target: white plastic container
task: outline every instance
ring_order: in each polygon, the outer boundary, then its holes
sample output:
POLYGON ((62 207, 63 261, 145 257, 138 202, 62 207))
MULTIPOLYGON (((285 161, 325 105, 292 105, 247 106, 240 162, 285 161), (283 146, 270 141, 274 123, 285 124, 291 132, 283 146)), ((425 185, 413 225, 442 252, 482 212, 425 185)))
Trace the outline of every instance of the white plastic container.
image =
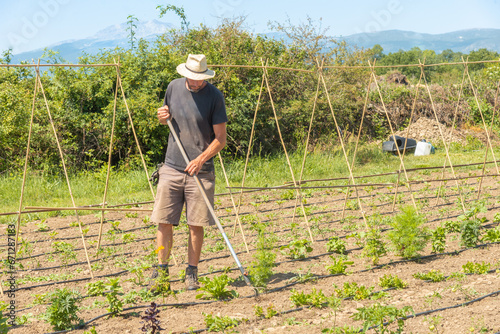
POLYGON ((416 156, 429 155, 431 152, 432 144, 427 142, 421 141, 417 143, 414 155, 416 156))

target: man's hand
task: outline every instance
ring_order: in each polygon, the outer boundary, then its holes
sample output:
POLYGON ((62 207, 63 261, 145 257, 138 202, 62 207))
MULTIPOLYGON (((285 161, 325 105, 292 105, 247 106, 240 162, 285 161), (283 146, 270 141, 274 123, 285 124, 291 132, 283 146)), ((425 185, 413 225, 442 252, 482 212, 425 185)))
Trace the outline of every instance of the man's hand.
POLYGON ((169 109, 167 105, 157 109, 157 117, 161 125, 166 125, 168 124, 167 121, 171 116, 169 109))
POLYGON ((203 161, 201 156, 198 156, 197 158, 189 162, 189 163, 184 171, 188 173, 190 176, 197 175, 200 170, 205 162, 206 161, 203 161))

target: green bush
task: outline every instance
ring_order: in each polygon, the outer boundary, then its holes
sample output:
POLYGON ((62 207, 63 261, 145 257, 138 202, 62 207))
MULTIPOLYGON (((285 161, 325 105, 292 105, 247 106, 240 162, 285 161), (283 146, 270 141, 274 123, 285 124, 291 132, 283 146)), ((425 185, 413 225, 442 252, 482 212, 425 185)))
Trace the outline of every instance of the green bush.
POLYGON ((421 227, 425 222, 425 218, 421 215, 417 214, 416 210, 411 206, 406 206, 401 209, 402 213, 394 217, 394 221, 389 224, 394 229, 388 232, 388 237, 397 253, 404 258, 413 258, 418 256, 420 251, 424 249, 430 237, 430 236, 426 229, 421 227))
POLYGON ((49 305, 46 310, 45 317, 49 323, 53 326, 54 330, 72 330, 75 326, 83 324, 83 320, 79 318, 77 314, 81 298, 79 292, 70 290, 66 288, 58 289, 50 294, 48 297, 49 305))

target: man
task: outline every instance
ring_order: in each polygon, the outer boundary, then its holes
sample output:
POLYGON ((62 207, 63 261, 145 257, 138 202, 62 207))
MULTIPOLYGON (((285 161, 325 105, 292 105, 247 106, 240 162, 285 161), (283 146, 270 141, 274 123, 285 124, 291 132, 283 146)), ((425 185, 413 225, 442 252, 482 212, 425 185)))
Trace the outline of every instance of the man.
POLYGON ((213 158, 226 144, 226 126, 227 118, 223 95, 216 87, 204 80, 214 77, 214 71, 208 69, 205 55, 190 55, 186 62, 177 66, 177 72, 185 78, 174 79, 168 86, 165 96, 163 107, 158 109, 157 116, 160 123, 166 125, 169 117, 176 131, 190 161, 187 165, 172 135, 169 136, 165 162, 159 171, 159 182, 151 221, 158 224, 157 239, 158 258, 159 264, 152 277, 155 281, 150 286, 150 291, 157 292, 169 287, 159 286, 162 276, 168 275, 168 261, 173 241, 173 226, 178 226, 184 203, 186 207, 186 216, 189 227, 188 254, 188 265, 185 279, 187 290, 195 290, 199 288, 197 267, 200 257, 204 234, 204 227, 216 224, 192 175, 198 176, 213 206, 215 183, 213 158))

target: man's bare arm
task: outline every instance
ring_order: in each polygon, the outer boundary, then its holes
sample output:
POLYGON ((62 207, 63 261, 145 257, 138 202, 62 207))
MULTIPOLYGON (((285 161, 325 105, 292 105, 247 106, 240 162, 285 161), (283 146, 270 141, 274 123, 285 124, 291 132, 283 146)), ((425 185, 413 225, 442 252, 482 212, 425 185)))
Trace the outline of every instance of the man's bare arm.
POLYGON ((213 126, 215 138, 210 144, 205 151, 201 153, 198 157, 191 161, 190 161, 185 170, 185 171, 191 175, 196 175, 201 169, 204 163, 214 156, 223 149, 226 144, 226 123, 220 123, 213 126))

